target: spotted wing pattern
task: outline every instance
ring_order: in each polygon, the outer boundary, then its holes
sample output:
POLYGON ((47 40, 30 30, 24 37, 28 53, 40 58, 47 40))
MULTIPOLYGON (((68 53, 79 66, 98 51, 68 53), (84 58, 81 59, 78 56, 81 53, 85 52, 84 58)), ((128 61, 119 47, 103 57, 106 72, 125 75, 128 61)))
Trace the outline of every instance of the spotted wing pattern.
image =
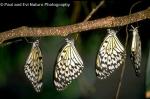
POLYGON ((71 40, 66 39, 67 44, 63 47, 61 52, 59 54, 57 58, 57 63, 55 68, 54 77, 54 84, 57 90, 60 91, 65 89, 72 81, 73 80, 75 79, 82 73, 83 69, 84 65, 83 67, 83 62, 74 45, 74 42, 71 40))
POLYGON ((140 68, 141 62, 141 42, 140 37, 138 33, 138 29, 133 27, 132 26, 133 30, 132 29, 133 33, 132 31, 133 35, 131 49, 131 59, 133 63, 133 68, 134 66, 136 76, 140 76, 141 72, 140 68))
POLYGON ((123 46, 119 40, 116 35, 116 31, 108 29, 108 34, 105 38, 104 41, 103 41, 98 53, 96 61, 96 73, 97 77, 101 79, 105 79, 116 69, 123 63, 125 54, 125 51, 123 46))
POLYGON ((41 88, 43 84, 42 82, 43 70, 43 61, 41 51, 39 47, 39 41, 37 40, 33 43, 31 51, 26 61, 26 63, 24 67, 24 70, 27 77, 31 82, 36 92, 40 92, 41 88))

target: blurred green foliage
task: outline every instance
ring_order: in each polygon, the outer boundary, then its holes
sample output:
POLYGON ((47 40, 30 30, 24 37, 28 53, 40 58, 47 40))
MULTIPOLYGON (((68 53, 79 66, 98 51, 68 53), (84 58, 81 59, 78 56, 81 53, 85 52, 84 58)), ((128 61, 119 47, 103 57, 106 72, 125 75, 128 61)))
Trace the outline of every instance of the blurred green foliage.
POLYGON ((0 63, 0 86, 4 86, 6 83, 7 77, 11 70, 10 68, 11 68, 10 64, 11 58, 10 60, 9 54, 8 47, 4 47, 6 48, 0 48, 0 57, 1 55, 0 60, 1 60, 0 63), (7 62, 6 63, 6 61, 7 61, 7 62))

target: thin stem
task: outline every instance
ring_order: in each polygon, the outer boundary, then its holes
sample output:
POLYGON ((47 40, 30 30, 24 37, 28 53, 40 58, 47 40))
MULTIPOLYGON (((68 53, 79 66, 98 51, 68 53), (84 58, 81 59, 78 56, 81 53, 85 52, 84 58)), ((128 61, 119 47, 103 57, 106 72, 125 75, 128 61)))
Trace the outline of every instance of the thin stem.
POLYGON ((4 47, 9 45, 13 43, 16 43, 22 41, 22 39, 17 39, 19 40, 14 40, 12 43, 11 41, 1 44, 0 43, 0 47, 4 47))
MULTIPOLYGON (((121 76, 120 75, 119 84, 118 84, 118 89, 117 90, 116 96, 115 99, 118 99, 119 96, 120 90, 122 84, 122 79, 123 79, 124 73, 125 72, 126 63, 125 63, 125 60, 123 64, 123 66, 121 71, 121 76)), ((127 48, 127 44, 128 44, 128 23, 126 27, 126 41, 125 41, 125 52, 127 48)), ((139 4, 139 3, 141 3, 141 1, 139 1, 133 4, 130 9, 129 16, 131 14, 131 11, 133 9, 133 7, 135 7, 135 5, 139 4)), ((126 57, 124 59, 126 60, 126 57)), ((125 56, 127 56, 125 55, 125 56)))
POLYGON ((103 0, 101 1, 100 2, 96 7, 96 8, 93 9, 85 19, 83 22, 88 21, 97 10, 103 5, 105 1, 103 0))
MULTIPOLYGON (((95 7, 97 8, 94 8, 84 20, 83 22, 84 22, 88 21, 97 10, 104 4, 104 0, 100 1, 100 3, 95 7)), ((79 35, 77 34, 75 39, 77 40, 77 39, 79 35)))
MULTIPOLYGON (((125 67, 126 65, 124 60, 123 66, 121 72, 121 76, 120 77, 118 86, 116 95, 115 99, 118 99, 120 91, 121 86, 122 84, 122 80, 124 75, 125 67)), ((126 36, 125 47, 125 51, 126 51, 128 40, 128 32, 126 32, 126 36)), ((126 59, 126 57, 123 58, 126 59)), ((125 54, 125 56, 126 56, 126 55, 125 54)))

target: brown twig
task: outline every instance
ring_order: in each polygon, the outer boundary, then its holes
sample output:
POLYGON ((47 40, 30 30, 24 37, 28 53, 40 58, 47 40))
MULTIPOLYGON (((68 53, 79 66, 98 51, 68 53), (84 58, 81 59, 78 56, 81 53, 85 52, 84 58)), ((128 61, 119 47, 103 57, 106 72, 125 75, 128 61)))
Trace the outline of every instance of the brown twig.
POLYGON ((96 6, 97 7, 93 9, 90 13, 85 19, 84 22, 89 20, 94 13, 103 5, 105 1, 103 0, 104 1, 100 1, 100 3, 96 6))
POLYGON ((35 37, 52 36, 67 36, 67 35, 72 33, 86 31, 99 28, 107 28, 112 27, 123 26, 129 24, 146 19, 150 19, 150 7, 142 11, 140 11, 130 15, 119 17, 112 17, 110 16, 108 17, 95 20, 83 22, 71 25, 56 27, 47 27, 33 28, 24 26, 14 29, 0 33, 0 44, 1 44, 5 41, 11 39, 19 37, 35 37))
MULTIPOLYGON (((84 22, 88 21, 97 10, 103 5, 105 1, 103 0, 101 1, 100 1, 98 5, 94 8, 93 9, 84 20, 83 22, 84 22)), ((78 33, 76 36, 76 40, 78 37, 78 33)))

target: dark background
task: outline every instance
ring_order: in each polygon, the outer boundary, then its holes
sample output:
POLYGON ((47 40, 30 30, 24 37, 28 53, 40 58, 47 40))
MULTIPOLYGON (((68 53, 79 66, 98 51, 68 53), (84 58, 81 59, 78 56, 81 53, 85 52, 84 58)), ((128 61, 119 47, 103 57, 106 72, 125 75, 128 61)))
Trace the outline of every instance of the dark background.
MULTIPOLYGON (((44 60, 44 75, 43 88, 41 93, 36 93, 33 88, 30 82, 26 77, 24 73, 24 66, 32 45, 25 40, 25 38, 18 38, 10 41, 14 43, 4 46, 0 46, 0 97, 1 99, 10 97, 14 99, 29 99, 33 98, 40 99, 110 99, 114 98, 116 93, 122 66, 113 73, 109 78, 105 80, 101 80, 96 78, 95 71, 95 61, 97 53, 102 42, 104 38, 107 33, 105 28, 101 29, 97 29, 79 33, 79 37, 77 41, 75 41, 75 45, 83 60, 85 68, 82 74, 75 80, 69 85, 67 89, 61 92, 57 92, 53 84, 53 70, 55 66, 55 61, 60 49, 65 43, 64 37, 55 36, 45 37, 40 37, 40 48, 41 48, 44 60), (16 43, 15 40, 22 40, 16 43)), ((98 5, 99 1, 74 1, 68 2, 70 5, 70 7, 11 7, 0 7, 0 32, 6 31, 12 29, 22 26, 37 27, 51 27, 60 26, 82 22, 90 12, 94 8, 98 5)), ((129 32, 129 40, 127 48, 127 53, 126 66, 120 93, 119 99, 144 99, 146 91, 150 90, 150 83, 149 79, 144 79, 149 77, 149 71, 146 77, 146 71, 150 70, 147 66, 149 54, 149 48, 150 44, 149 40, 150 26, 150 20, 144 20, 137 23, 132 24, 134 27, 139 26, 139 35, 141 36, 142 46, 142 57, 141 70, 142 74, 139 78, 135 76, 134 70, 130 58, 130 53, 132 34, 133 33, 129 32)), ((105 0, 104 5, 94 14, 90 20, 94 19, 103 18, 109 16, 121 16, 128 15, 131 7, 137 0, 105 0)), ((150 4, 150 0, 141 0, 143 1, 132 9, 132 13, 140 11, 148 8, 150 4)), ((121 27, 114 27, 119 31, 117 35, 119 39, 124 46, 125 42, 125 26, 121 27)), ((33 41, 38 38, 35 37, 31 38, 27 38, 28 40, 33 42, 33 41)), ((48 2, 51 3, 56 3, 54 2, 48 2)), ((77 34, 76 32, 73 36, 77 34)))

